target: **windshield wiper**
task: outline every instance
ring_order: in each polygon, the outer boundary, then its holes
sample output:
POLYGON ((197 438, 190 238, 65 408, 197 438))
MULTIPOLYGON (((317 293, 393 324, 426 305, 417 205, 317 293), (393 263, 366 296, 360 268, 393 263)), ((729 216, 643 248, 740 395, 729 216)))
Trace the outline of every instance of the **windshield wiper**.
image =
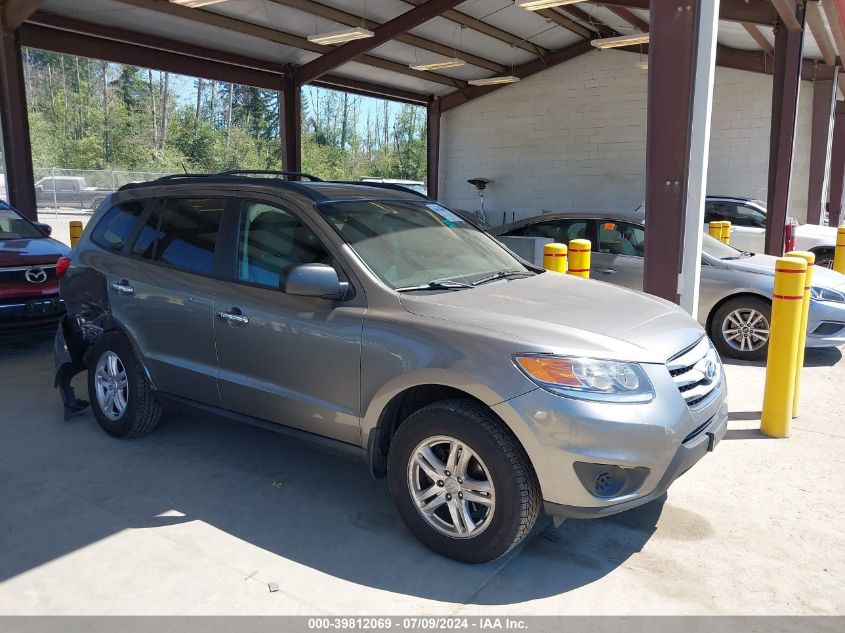
POLYGON ((474 286, 466 283, 448 280, 435 280, 424 284, 413 286, 402 287, 395 290, 398 292, 423 291, 426 290, 460 290, 474 287, 474 286))
POLYGON ((494 281, 507 278, 512 276, 523 275, 532 275, 533 273, 529 271, 511 270, 502 270, 504 271, 499 271, 486 277, 480 279, 473 282, 471 286, 475 286, 494 281))

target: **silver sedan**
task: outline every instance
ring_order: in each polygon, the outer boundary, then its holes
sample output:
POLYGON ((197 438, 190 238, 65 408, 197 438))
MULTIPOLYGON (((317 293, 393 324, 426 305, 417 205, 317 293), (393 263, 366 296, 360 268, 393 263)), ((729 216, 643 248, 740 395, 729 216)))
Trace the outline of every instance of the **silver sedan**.
MULTIPOLYGON (((759 360, 767 356, 775 257, 740 251, 705 235, 703 243, 701 286, 698 317, 718 349, 724 355, 746 360, 759 360)), ((568 212, 540 215, 491 229, 491 233, 521 255, 542 264, 540 242, 567 242, 575 238, 589 239, 593 245, 592 262, 592 277, 640 291, 643 286, 643 259, 645 239, 645 223, 641 213, 568 212)), ((814 274, 807 340, 807 347, 832 347, 845 344, 845 275, 817 266, 814 274)))

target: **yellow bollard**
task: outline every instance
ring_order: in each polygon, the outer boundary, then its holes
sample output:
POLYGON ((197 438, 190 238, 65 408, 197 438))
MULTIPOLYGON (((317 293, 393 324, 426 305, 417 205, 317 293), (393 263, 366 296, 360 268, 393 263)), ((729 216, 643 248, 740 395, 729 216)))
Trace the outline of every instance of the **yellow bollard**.
POLYGON ((591 241, 583 239, 574 239, 569 242, 569 263, 568 274, 585 278, 590 278, 591 254, 591 241))
POLYGON ((70 244, 71 248, 75 248, 79 241, 82 235, 83 231, 82 221, 70 221, 69 226, 70 240, 70 244))
POLYGON ((805 259, 793 257, 783 257, 776 260, 773 301, 764 395, 761 420, 761 432, 771 437, 789 437, 795 389, 796 370, 807 263, 805 259))
POLYGON ((845 225, 843 225, 838 227, 833 269, 837 272, 845 274, 845 225))
POLYGON ((728 245, 730 244, 730 239, 731 221, 722 221, 721 232, 721 238, 720 238, 722 242, 728 245))
POLYGON ((567 245, 558 243, 550 243, 544 245, 544 250, 543 265, 546 270, 563 273, 567 273, 567 245))
POLYGON ((792 412, 792 418, 798 417, 798 413, 802 373, 804 362, 810 300, 810 294, 812 283, 815 258, 815 254, 805 251, 790 251, 784 256, 801 258, 807 261, 807 269, 804 287, 801 320, 799 331, 799 338, 797 354, 795 382, 792 412))
POLYGON ((709 224, 709 235, 712 237, 721 241, 722 221, 710 221, 709 224))

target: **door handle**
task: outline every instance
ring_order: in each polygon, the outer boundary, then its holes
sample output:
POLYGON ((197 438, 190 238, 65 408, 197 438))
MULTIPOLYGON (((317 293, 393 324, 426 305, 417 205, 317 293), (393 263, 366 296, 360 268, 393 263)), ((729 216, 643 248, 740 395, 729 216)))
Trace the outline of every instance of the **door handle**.
POLYGON ((595 272, 605 274, 613 274, 617 272, 617 270, 609 268, 594 268, 595 272))
POLYGON ((240 313, 240 309, 234 308, 228 312, 219 311, 216 313, 217 317, 234 324, 245 325, 249 323, 249 318, 245 315, 240 313), (238 310, 238 312, 234 312, 234 310, 238 310))
POLYGON ((121 294, 129 295, 134 294, 134 288, 130 285, 128 281, 124 279, 119 282, 113 283, 112 282, 111 286, 114 290, 121 294))

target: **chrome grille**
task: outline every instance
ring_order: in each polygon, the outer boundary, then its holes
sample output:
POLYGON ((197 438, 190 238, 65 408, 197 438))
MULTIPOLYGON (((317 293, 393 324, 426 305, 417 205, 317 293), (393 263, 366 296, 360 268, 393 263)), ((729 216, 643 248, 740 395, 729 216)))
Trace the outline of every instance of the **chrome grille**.
POLYGON ((719 384, 722 378, 721 362, 717 353, 707 338, 703 337, 693 346, 671 358, 667 363, 667 368, 675 383, 690 408, 704 401, 719 384), (708 367, 711 362, 712 367, 708 378, 708 367))

